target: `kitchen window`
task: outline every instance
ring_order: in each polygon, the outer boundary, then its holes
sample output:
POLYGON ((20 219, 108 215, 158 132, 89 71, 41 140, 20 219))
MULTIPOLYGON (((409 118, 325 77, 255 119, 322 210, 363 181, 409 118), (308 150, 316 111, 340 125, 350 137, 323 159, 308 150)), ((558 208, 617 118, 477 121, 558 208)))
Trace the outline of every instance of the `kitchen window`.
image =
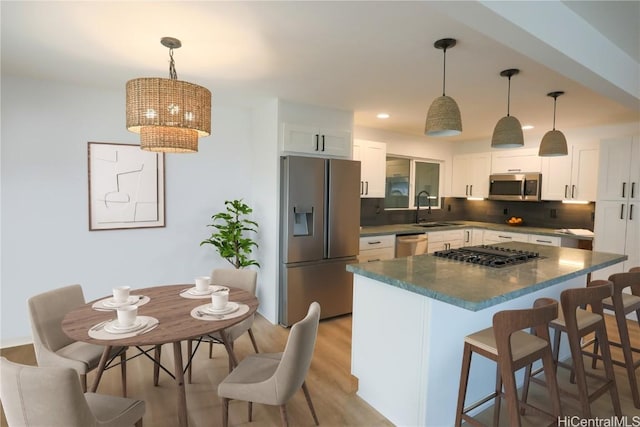
POLYGON ((417 204, 417 198, 420 193, 420 207, 426 207, 429 203, 432 208, 440 208, 440 163, 432 160, 394 156, 386 156, 386 176, 385 209, 415 209, 417 204))

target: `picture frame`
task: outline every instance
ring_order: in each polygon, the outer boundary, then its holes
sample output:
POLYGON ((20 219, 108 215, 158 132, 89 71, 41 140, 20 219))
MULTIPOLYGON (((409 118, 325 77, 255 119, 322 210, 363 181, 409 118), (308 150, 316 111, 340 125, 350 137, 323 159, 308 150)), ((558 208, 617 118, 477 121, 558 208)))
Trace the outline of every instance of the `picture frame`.
POLYGON ((165 227, 165 186, 164 153, 159 153, 140 150, 140 145, 98 142, 87 142, 88 170, 89 231, 165 227))

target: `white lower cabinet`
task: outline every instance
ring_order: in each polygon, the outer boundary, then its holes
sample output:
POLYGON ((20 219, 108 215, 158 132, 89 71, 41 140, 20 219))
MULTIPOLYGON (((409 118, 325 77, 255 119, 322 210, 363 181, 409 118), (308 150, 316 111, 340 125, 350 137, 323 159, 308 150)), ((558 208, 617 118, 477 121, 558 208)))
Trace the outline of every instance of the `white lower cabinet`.
POLYGON ((395 234, 391 235, 369 236, 359 238, 360 239, 358 261, 360 263, 377 261, 391 259, 395 258, 395 234))
POLYGON ((483 238, 484 230, 475 228, 468 229, 463 229, 463 246, 475 246, 483 244, 483 238))
POLYGON ((430 253, 441 250, 456 249, 465 246, 465 230, 461 229, 456 230, 433 232, 428 232, 428 247, 427 252, 430 253))
POLYGON ((529 242, 529 235, 524 233, 519 233, 500 231, 489 230, 485 230, 483 234, 483 244, 492 244, 508 242, 514 241, 519 242, 529 242))

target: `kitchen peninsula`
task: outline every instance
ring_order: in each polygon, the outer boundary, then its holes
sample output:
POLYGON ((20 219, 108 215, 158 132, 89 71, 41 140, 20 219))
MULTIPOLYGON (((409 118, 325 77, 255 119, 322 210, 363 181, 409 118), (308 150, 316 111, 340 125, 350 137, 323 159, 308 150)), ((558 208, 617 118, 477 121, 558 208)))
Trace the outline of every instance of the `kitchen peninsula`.
MULTIPOLYGON (((529 308, 538 297, 559 298, 561 291, 568 288, 585 286, 588 273, 624 261, 627 256, 579 249, 510 242, 499 246, 510 249, 537 252, 539 257, 521 264, 496 268, 426 255, 421 255, 376 262, 349 265, 347 269, 354 273, 354 292, 352 338, 352 375, 358 378, 358 395, 395 424, 406 426, 448 426, 454 423, 464 336, 492 325, 493 313, 507 309, 529 308)), ((491 392, 495 379, 495 364, 481 357, 473 357, 466 402, 473 402, 491 392)), ((568 344, 562 343, 560 358, 569 356, 568 344)))

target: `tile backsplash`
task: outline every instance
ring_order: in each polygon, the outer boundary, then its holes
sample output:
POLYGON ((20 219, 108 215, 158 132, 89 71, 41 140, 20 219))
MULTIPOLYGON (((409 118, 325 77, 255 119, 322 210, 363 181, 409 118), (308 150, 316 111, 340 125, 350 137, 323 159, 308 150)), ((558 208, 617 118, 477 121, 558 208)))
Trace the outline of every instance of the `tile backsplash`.
MULTIPOLYGON (((553 228, 582 228, 593 230, 594 226, 595 203, 582 204, 564 204, 558 201, 526 202, 513 202, 482 200, 478 201, 470 201, 463 198, 454 198, 446 197, 441 199, 441 209, 431 209, 430 215, 425 208, 420 210, 420 221, 443 221, 462 220, 498 223, 503 223, 512 216, 522 217, 526 226, 553 228)), ((368 226, 411 223, 415 222, 416 209, 384 210, 384 198, 362 198, 361 203, 361 226, 368 226)))

